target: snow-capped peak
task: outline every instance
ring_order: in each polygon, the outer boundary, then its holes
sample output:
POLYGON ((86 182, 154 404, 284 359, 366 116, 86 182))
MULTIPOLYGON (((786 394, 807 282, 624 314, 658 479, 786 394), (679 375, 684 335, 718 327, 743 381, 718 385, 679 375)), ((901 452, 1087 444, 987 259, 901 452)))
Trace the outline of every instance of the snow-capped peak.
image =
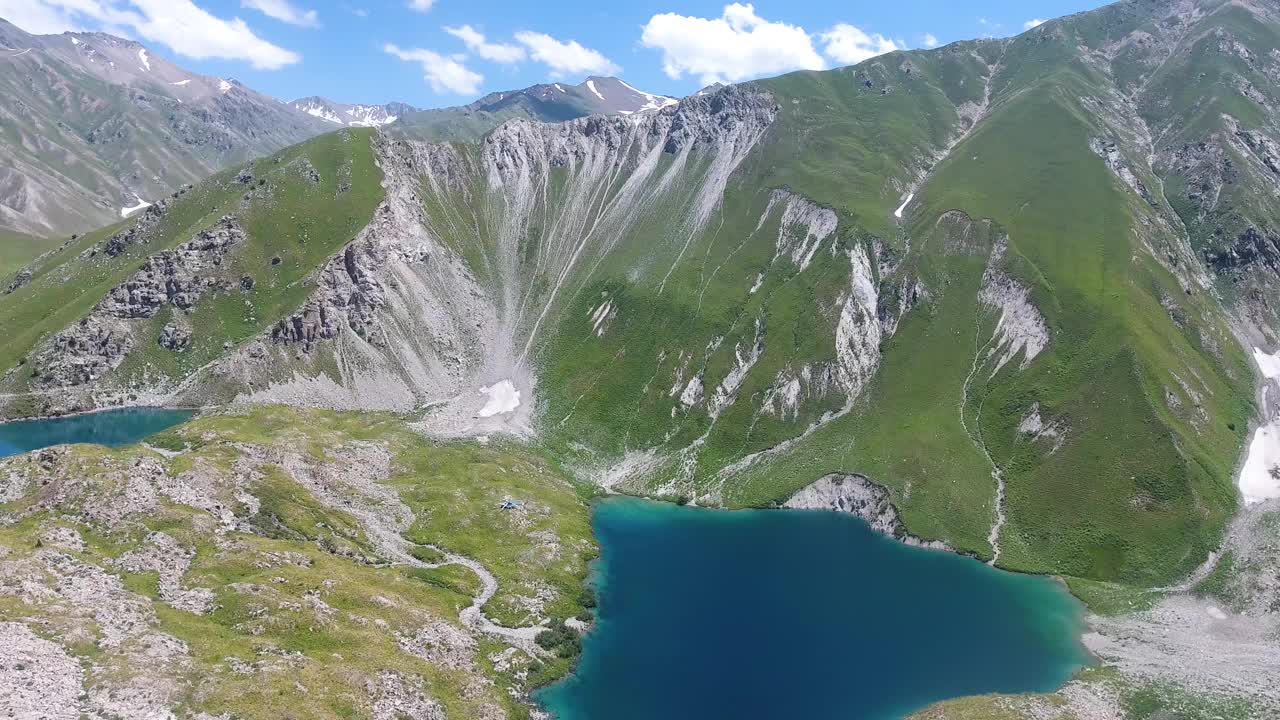
POLYGON ((386 105, 367 105, 359 104, 349 105, 333 102, 321 97, 310 97, 293 101, 290 105, 296 109, 331 123, 344 126, 361 127, 377 127, 395 122, 406 106, 394 103, 386 105))

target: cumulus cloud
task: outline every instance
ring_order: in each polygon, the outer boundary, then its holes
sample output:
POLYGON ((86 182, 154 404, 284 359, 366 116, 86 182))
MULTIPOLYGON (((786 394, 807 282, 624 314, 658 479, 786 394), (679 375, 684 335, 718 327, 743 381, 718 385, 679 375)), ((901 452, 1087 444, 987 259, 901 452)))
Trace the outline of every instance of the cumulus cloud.
POLYGON ((314 28, 319 27, 318 16, 316 10, 305 10, 298 7, 285 0, 241 0, 241 7, 256 10, 276 20, 297 26, 314 28))
POLYGON ((489 43, 484 35, 469 25, 465 25, 458 27, 444 27, 445 31, 461 40, 467 48, 481 58, 502 64, 513 64, 523 60, 526 56, 524 49, 517 45, 501 43, 489 43))
POLYGON ((483 80, 483 76, 469 69, 463 62, 465 56, 447 57, 426 49, 402 49, 392 44, 387 44, 383 47, 385 52, 405 61, 418 63, 422 68, 425 80, 435 93, 443 94, 473 95, 477 93, 483 80))
POLYGON ((224 19, 214 16, 188 0, 0 0, 0 16, 31 32, 52 33, 73 30, 104 28, 111 31, 132 33, 145 40, 164 45, 177 54, 194 59, 218 59, 247 61, 257 69, 276 69, 299 62, 298 54, 270 43, 257 36, 240 18, 224 19))
POLYGON ((585 47, 573 40, 561 41, 543 33, 527 31, 520 31, 515 34, 515 39, 527 48, 532 59, 544 63, 551 69, 553 78, 586 74, 606 75, 617 74, 622 71, 619 67, 598 51, 585 47))
POLYGON ((420 12, 426 12, 430 10, 434 4, 434 0, 409 0, 407 6, 411 9, 420 12))
POLYGON ((920 40, 925 48, 934 48, 939 45, 939 41, 937 37, 931 33, 925 33, 920 40))
POLYGON ((1029 20, 1024 23, 1024 29, 1029 30, 1041 25, 1046 21, 1038 18, 1034 18, 1029 20))
POLYGON ((702 83, 729 82, 798 69, 823 70, 825 62, 815 49, 810 35, 801 27, 765 20, 756 14, 753 5, 734 3, 724 7, 719 18, 701 18, 669 13, 654 15, 643 28, 641 44, 662 51, 664 73, 675 80, 686 74, 697 76, 702 83))
POLYGON ((820 35, 826 55, 839 64, 855 64, 876 56, 901 49, 895 42, 879 34, 869 34, 857 27, 846 23, 840 23, 820 35))

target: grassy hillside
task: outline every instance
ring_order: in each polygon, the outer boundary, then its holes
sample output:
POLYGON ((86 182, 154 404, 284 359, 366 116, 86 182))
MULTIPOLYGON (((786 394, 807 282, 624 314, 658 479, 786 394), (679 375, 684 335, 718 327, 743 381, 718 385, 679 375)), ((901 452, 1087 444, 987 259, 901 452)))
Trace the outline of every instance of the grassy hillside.
POLYGON ((41 254, 56 247, 61 240, 36 237, 11 231, 0 230, 0 278, 8 278, 41 254))

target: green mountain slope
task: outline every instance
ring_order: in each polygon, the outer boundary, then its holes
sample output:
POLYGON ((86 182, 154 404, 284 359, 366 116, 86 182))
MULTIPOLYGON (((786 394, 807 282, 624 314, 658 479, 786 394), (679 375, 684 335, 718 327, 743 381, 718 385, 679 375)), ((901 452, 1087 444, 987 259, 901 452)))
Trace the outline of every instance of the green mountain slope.
POLYGON ((1215 194, 1215 212, 1191 213, 1193 163, 1176 161, 1196 137, 1266 148, 1274 19, 1265 7, 1204 1, 1191 14, 1159 4, 1127 2, 1050 24, 1017 38, 884 56, 855 67, 793 74, 694 97, 663 110, 545 125, 516 118, 474 143, 431 144, 385 133, 333 135, 253 165, 245 182, 224 174, 139 225, 151 240, 101 258, 119 228, 95 234, 38 265, 31 281, 0 303, 0 324, 17 340, 6 347, 8 414, 79 407, 137 396, 194 402, 281 402, 416 412, 422 429, 447 436, 508 432, 537 438, 583 476, 617 489, 726 505, 773 504, 829 473, 860 473, 886 488, 910 532, 1013 568, 1104 581, 1158 585, 1201 564, 1237 505, 1233 471, 1255 409, 1252 363, 1238 336, 1267 347, 1265 300, 1273 272, 1256 262, 1228 267, 1218 257, 1239 227, 1217 219, 1271 207, 1240 182, 1215 194), (219 267, 213 282, 147 299, 149 284, 204 264, 219 267), (1170 87, 1211 60, 1220 76, 1213 86, 1170 87), (301 152, 322 179, 311 189, 291 162, 301 152), (1258 289, 1259 303, 1231 291, 1243 281, 1258 289), (1250 43, 1256 68, 1235 67, 1250 43), (188 256, 155 258, 162 248, 187 248, 188 256), (192 241, 219 246, 190 255, 192 241))

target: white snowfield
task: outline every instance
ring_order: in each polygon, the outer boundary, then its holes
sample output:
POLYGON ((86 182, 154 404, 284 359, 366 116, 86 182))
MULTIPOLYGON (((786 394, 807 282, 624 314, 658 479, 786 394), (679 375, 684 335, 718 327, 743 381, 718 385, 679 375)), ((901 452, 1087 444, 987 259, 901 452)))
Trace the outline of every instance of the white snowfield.
POLYGON ((1253 350, 1253 356, 1260 370, 1265 377, 1269 379, 1275 379, 1280 378, 1280 353, 1272 355, 1266 353, 1260 349, 1255 347, 1253 350))
POLYGON ((482 418, 487 418, 495 415, 512 413, 519 407, 521 394, 515 387, 511 380, 502 380, 492 385, 480 388, 480 394, 488 396, 488 400, 477 415, 482 418))
POLYGON ((641 111, 657 109, 678 103, 678 101, 673 98, 662 96, 658 96, 638 89, 621 80, 617 81, 628 89, 646 98, 646 104, 638 109, 641 111))
POLYGON ((593 81, 587 79, 586 84, 589 90, 601 100, 605 100, 604 96, 597 90, 593 81))
POLYGON ((219 90, 224 93, 229 91, 232 87, 231 83, 224 79, 219 80, 219 90))
POLYGON ((1262 389, 1261 405, 1266 416, 1265 422, 1256 429, 1251 440, 1245 462, 1241 470, 1238 485, 1245 504, 1253 504, 1280 497, 1280 416, 1272 406, 1276 397, 1271 397, 1272 403, 1268 403, 1268 394, 1280 393, 1280 353, 1270 355, 1256 346, 1253 350, 1253 357, 1266 381, 1262 389))
POLYGON ((190 83, 192 79, 185 79, 180 81, 173 82, 169 83, 174 86, 184 86, 190 83))
POLYGON ((1280 419, 1275 419, 1256 430, 1249 447, 1248 455, 1240 475, 1239 486, 1245 504, 1254 504, 1270 499, 1280 497, 1280 419))
POLYGON ((120 214, 122 218, 126 218, 133 214, 148 207, 152 204, 145 201, 138 197, 138 204, 132 207, 121 207, 120 214))
POLYGON ((144 70, 149 71, 152 69, 149 61, 148 54, 145 48, 138 50, 138 57, 144 70))
POLYGON ((897 218, 901 218, 906 208, 914 198, 914 192, 908 194, 900 206, 895 210, 894 215, 897 218))

